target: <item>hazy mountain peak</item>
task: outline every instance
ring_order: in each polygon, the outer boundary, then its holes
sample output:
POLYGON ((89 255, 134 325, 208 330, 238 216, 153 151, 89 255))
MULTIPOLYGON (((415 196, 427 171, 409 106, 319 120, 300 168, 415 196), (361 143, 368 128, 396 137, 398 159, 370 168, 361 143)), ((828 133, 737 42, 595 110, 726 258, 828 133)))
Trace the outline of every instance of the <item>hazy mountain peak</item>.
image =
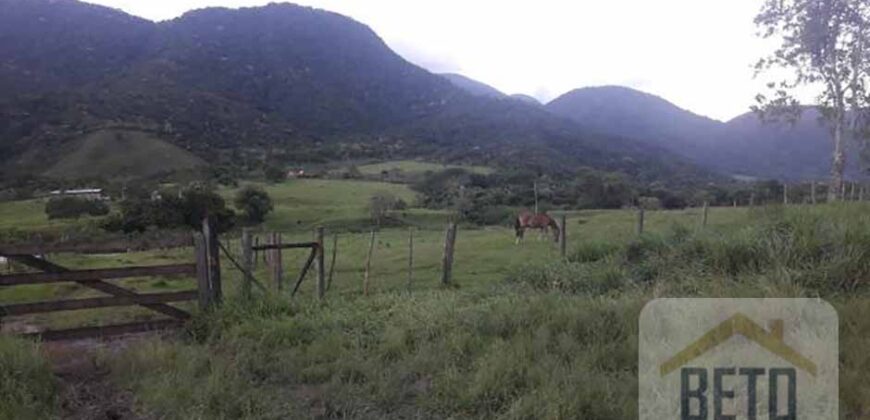
POLYGON ((495 88, 486 84, 457 73, 443 73, 439 75, 448 80, 457 87, 473 95, 496 98, 503 98, 507 95, 495 88))

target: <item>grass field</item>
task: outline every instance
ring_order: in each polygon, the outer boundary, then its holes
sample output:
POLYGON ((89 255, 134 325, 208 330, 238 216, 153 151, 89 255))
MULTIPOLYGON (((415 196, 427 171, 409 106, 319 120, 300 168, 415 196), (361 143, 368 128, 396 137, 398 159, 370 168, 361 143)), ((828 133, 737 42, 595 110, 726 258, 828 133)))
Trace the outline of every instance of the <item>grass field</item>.
POLYGON ((473 173, 484 174, 492 173, 494 169, 483 166, 472 166, 443 164, 410 160, 402 160, 398 161, 393 161, 364 165, 357 167, 363 175, 378 175, 385 171, 399 170, 406 174, 422 174, 428 171, 436 172, 448 169, 460 168, 465 169, 473 173))
POLYGON ((92 218, 84 217, 78 220, 49 220, 44 210, 47 199, 33 199, 28 200, 4 202, 0 202, 0 230, 37 231, 55 230, 77 225, 86 224, 92 218))
MULTIPOLYGON (((823 297, 839 309, 841 337, 841 417, 853 420, 870 416, 870 381, 865 374, 870 362, 870 286, 870 205, 862 203, 810 206, 710 209, 708 226, 702 229, 700 209, 646 212, 646 234, 636 236, 636 212, 628 210, 570 212, 568 219, 569 259, 561 262, 555 244, 531 234, 518 246, 509 227, 460 228, 456 245, 455 284, 448 288, 439 284, 444 214, 436 212, 415 230, 415 264, 412 282, 408 285, 408 227, 385 227, 378 232, 372 267, 372 294, 362 296, 363 267, 369 238, 365 210, 369 195, 385 189, 407 200, 414 200, 411 191, 401 185, 351 181, 296 180, 266 187, 275 200, 277 209, 264 228, 285 231, 285 241, 310 240, 314 225, 328 225, 327 256, 331 254, 331 232, 339 233, 336 273, 325 303, 316 302, 312 275, 293 301, 286 292, 303 261, 303 251, 285 251, 285 292, 277 293, 261 260, 254 275, 271 290, 250 303, 237 299, 240 273, 225 262, 223 272, 229 301, 217 312, 198 316, 188 332, 169 340, 154 338, 123 351, 99 355, 93 363, 110 371, 113 383, 134 393, 138 411, 154 418, 361 418, 624 419, 637 417, 637 319, 642 306, 655 296, 823 297)), ((170 252, 135 253, 82 259, 56 256, 66 264, 86 267, 190 261, 189 249, 170 252)), ((1 403, 51 415, 57 402, 38 391, 43 377, 38 375, 1 403)), ((186 279, 134 279, 128 284, 144 290, 187 287, 186 279)), ((46 293, 82 295, 80 291, 35 289, 27 296, 0 289, 0 301, 40 298, 46 293)), ((0 343, 0 352, 22 353, 22 343, 0 343)), ((239 254, 237 236, 223 239, 235 255, 239 254)), ((93 321, 78 313, 59 324, 93 321)), ((38 360, 20 360, 35 372, 43 371, 38 360)), ((0 363, 0 376, 22 379, 0 363)))
POLYGON ((80 139, 69 153, 65 153, 59 161, 45 171, 44 176, 67 179, 73 177, 83 178, 96 177, 131 177, 135 178, 146 177, 169 172, 199 168, 205 164, 202 160, 187 151, 158 138, 148 132, 118 129, 107 129, 91 133, 80 139))

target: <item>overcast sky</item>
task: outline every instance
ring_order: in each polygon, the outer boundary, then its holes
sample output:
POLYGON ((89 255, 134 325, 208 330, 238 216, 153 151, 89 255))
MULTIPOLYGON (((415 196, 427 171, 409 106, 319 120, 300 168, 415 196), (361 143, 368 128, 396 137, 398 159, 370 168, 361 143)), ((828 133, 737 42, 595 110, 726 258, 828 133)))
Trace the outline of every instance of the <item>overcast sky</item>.
MULTIPOLYGON (((751 66, 771 48, 770 43, 757 38, 753 18, 762 1, 756 0, 534 0, 300 0, 295 2, 345 14, 372 27, 392 48, 408 60, 434 72, 456 72, 489 84, 505 92, 530 94, 545 102, 575 88, 604 85, 624 85, 661 96, 678 105, 699 114, 722 120, 726 120, 745 112, 764 85, 761 80, 754 80, 751 66)), ((153 20, 165 20, 179 16, 188 10, 212 6, 238 7, 262 5, 270 1, 252 0, 89 0, 153 20)))

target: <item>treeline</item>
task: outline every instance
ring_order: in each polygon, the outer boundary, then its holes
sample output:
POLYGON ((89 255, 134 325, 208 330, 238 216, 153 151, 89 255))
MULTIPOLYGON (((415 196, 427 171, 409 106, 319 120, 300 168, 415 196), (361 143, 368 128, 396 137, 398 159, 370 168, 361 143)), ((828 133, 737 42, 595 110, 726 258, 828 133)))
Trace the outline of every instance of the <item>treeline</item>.
MULTIPOLYGON (((565 175, 541 174, 519 170, 503 170, 490 174, 480 174, 457 168, 427 174, 423 179, 413 184, 412 188, 420 194, 421 206, 438 209, 453 209, 467 221, 483 224, 501 223, 510 218, 515 207, 534 207, 536 194, 540 210, 571 209, 612 209, 641 206, 651 209, 676 209, 707 204, 715 206, 781 203, 786 200, 790 203, 804 203, 825 201, 827 186, 816 182, 814 193, 812 182, 786 184, 773 180, 748 182, 735 181, 721 184, 673 186, 662 183, 641 184, 624 175, 583 168, 565 175)), ((845 199, 863 197, 863 185, 851 184, 843 193, 845 199)))

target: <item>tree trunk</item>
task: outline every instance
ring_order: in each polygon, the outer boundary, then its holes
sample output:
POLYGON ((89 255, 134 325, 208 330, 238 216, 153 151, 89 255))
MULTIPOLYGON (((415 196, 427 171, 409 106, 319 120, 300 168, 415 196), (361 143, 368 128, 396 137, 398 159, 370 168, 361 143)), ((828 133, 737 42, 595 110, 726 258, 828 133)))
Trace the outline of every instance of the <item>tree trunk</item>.
POLYGON ((840 194, 843 189, 843 180, 845 165, 845 154, 843 148, 843 122, 840 117, 838 121, 834 121, 833 138, 834 147, 832 167, 831 168, 831 174, 830 187, 828 191, 828 202, 835 201, 841 198, 840 194))

